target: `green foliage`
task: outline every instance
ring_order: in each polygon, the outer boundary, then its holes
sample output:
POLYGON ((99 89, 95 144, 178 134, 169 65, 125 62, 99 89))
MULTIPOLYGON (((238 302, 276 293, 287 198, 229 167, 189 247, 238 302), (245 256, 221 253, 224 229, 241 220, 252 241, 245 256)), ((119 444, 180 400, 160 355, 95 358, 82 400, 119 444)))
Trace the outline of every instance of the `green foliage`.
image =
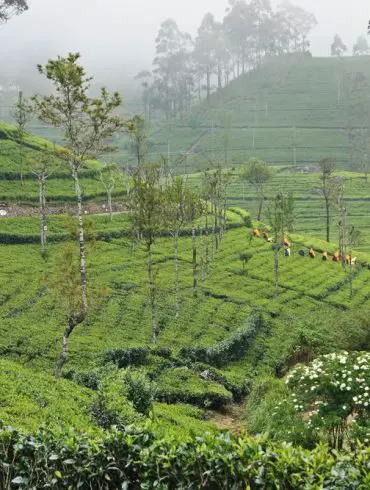
POLYGON ((204 381, 194 373, 188 367, 180 367, 176 368, 170 368, 163 371, 155 380, 157 386, 156 393, 156 399, 168 403, 177 403, 179 402, 193 404, 202 408, 212 408, 216 409, 226 405, 232 401, 232 395, 223 386, 211 381, 204 381))
POLYGON ((148 416, 153 406, 154 392, 154 387, 144 372, 136 371, 128 369, 121 372, 120 376, 125 386, 128 399, 132 402, 135 409, 136 410, 146 416, 148 416))
POLYGON ((360 426, 368 421, 370 413, 370 354, 366 352, 345 352, 326 354, 314 360, 307 366, 297 366, 289 375, 286 381, 288 385, 295 392, 291 394, 295 410, 300 413, 308 412, 308 419, 307 424, 310 429, 327 433, 329 442, 333 447, 341 449, 343 445, 346 432, 353 424, 360 426))
POLYGON ((91 424, 88 408, 91 403, 92 397, 89 391, 78 386, 71 381, 63 380, 56 380, 52 376, 29 369, 4 359, 0 359, 0 418, 7 424, 29 431, 33 431, 44 425, 48 425, 54 428, 62 426, 73 426, 77 429, 88 428, 91 424))
POLYGON ((147 361, 150 350, 148 347, 132 347, 130 348, 112 348, 107 350, 102 353, 101 360, 103 364, 114 363, 119 369, 124 368, 130 366, 137 366, 144 365, 147 361))
POLYGON ((180 351, 180 355, 193 361, 204 362, 219 367, 223 366, 231 361, 240 359, 244 355, 255 338, 259 333, 266 332, 266 326, 262 315, 258 312, 254 312, 248 320, 245 325, 229 336, 229 338, 213 346, 207 347, 185 346, 180 351))
POLYGON ((246 422, 247 430, 251 435, 263 434, 270 440, 290 442, 296 445, 303 445, 306 447, 312 448, 318 440, 305 424, 300 414, 297 414, 292 401, 289 397, 290 391, 283 380, 278 379, 268 375, 260 375, 255 381, 251 392, 248 398, 246 406, 246 422))
POLYGON ((153 433, 144 430, 127 428, 124 432, 112 430, 95 437, 76 432, 58 434, 46 430, 39 432, 32 437, 26 437, 17 431, 5 428, 0 431, 0 457, 3 462, 0 469, 0 485, 3 490, 14 488, 79 488, 86 490, 93 488, 103 488, 107 490, 126 488, 134 490, 154 488, 175 489, 235 490, 273 488, 333 488, 366 490, 370 482, 368 468, 370 460, 370 450, 359 447, 350 455, 330 451, 326 446, 320 446, 309 452, 286 445, 274 445, 242 439, 236 440, 226 433, 205 435, 201 437, 182 439, 156 439, 153 433))
POLYGON ((134 403, 128 399, 128 390, 121 374, 112 372, 101 380, 99 384, 99 388, 92 406, 92 415, 99 426, 105 429, 114 426, 121 428, 134 423, 138 423, 144 418, 134 409, 134 403))

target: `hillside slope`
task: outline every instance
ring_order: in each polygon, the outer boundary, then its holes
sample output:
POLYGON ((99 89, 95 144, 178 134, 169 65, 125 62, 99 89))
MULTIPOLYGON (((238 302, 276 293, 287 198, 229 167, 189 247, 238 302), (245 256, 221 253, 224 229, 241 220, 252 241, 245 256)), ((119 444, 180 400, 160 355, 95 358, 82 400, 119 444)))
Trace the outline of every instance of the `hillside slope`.
MULTIPOLYGON (((228 154, 227 160, 230 166, 243 163, 251 156, 259 156, 272 164, 282 165, 293 164, 300 166, 315 163, 323 156, 333 157, 341 168, 348 169, 350 162, 348 143, 348 123, 347 102, 351 75, 361 72, 370 76, 370 57, 316 58, 291 56, 271 61, 260 68, 233 81, 225 88, 212 95, 210 107, 204 101, 180 120, 168 121, 159 132, 157 124, 153 129, 151 153, 153 160, 158 151, 166 155, 169 148, 172 165, 177 165, 182 173, 184 167, 183 156, 188 150, 188 166, 189 170, 203 169, 209 166, 212 160, 225 160, 225 142, 227 138, 228 154)), ((121 158, 126 157, 127 153, 123 144, 121 158)))

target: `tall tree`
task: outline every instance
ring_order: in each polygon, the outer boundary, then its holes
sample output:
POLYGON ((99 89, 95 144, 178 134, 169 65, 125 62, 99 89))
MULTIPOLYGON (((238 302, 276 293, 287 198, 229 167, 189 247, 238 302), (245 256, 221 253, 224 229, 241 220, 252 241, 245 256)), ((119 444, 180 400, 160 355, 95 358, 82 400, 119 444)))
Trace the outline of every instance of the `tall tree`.
POLYGON ((222 89, 223 77, 223 73, 228 72, 229 53, 225 36, 222 24, 216 21, 213 14, 207 13, 203 18, 200 26, 198 30, 193 56, 197 64, 197 72, 200 79, 200 85, 202 77, 206 77, 206 91, 208 104, 210 102, 211 88, 211 82, 213 74, 217 76, 217 85, 218 89, 222 89))
POLYGON ((247 165, 245 170, 242 174, 242 179, 246 181, 252 185, 255 189, 258 195, 259 199, 259 207, 257 217, 259 222, 262 218, 263 214, 264 198, 264 189, 265 185, 269 182, 272 176, 271 170, 266 162, 258 158, 253 157, 248 160, 247 165))
POLYGON ((129 147, 130 151, 134 157, 138 166, 147 162, 149 140, 148 135, 148 125, 145 119, 139 115, 135 115, 131 120, 131 124, 128 130, 130 140, 129 147))
POLYGON ((151 118, 152 92, 152 73, 148 70, 144 70, 139 72, 135 79, 141 82, 142 92, 142 98, 144 106, 144 110, 145 120, 146 118, 149 122, 151 118))
POLYGON ((295 5, 288 1, 284 1, 279 7, 278 11, 285 25, 287 42, 288 43, 287 48, 288 52, 305 52, 309 47, 308 36, 310 32, 317 24, 317 20, 314 14, 308 12, 301 7, 295 5))
POLYGON ((337 33, 334 37, 334 38, 333 42, 331 46, 331 56, 340 57, 346 52, 347 52, 347 47, 344 43, 341 38, 337 33))
POLYGON ((292 232, 293 230, 294 214, 293 216, 294 208, 294 200, 292 194, 287 195, 281 192, 279 192, 273 200, 268 210, 268 215, 269 223, 272 228, 274 237, 273 249, 274 253, 274 271, 275 293, 275 297, 278 297, 279 293, 279 253, 281 240, 283 239, 286 232, 292 232))
POLYGON ((156 306, 156 299, 157 293, 152 254, 153 249, 153 245, 159 232, 164 224, 163 220, 165 215, 162 211, 166 203, 164 193, 160 186, 161 175, 158 165, 142 165, 134 170, 133 175, 133 186, 129 203, 133 230, 133 235, 137 237, 144 243, 147 256, 147 284, 151 315, 152 342, 156 344, 159 333, 156 306))
POLYGON ((353 54, 354 56, 358 56, 369 55, 370 51, 370 47, 367 40, 365 36, 359 36, 357 40, 353 47, 353 54))
POLYGON ((326 219, 326 241, 330 243, 330 209, 331 203, 333 199, 336 195, 337 184, 333 180, 333 175, 335 171, 335 163, 332 159, 328 158, 322 158, 319 163, 319 167, 321 172, 320 180, 321 178, 321 185, 320 190, 323 196, 325 201, 326 219))
POLYGON ((191 62, 191 51, 193 47, 193 42, 191 36, 187 33, 182 33, 173 19, 166 19, 161 25, 156 40, 156 56, 153 63, 154 69, 155 79, 153 83, 153 89, 154 97, 162 110, 164 111, 167 118, 174 116, 181 115, 185 109, 189 107, 191 101, 194 88, 194 74, 191 62))
MULTIPOLYGON (((49 60, 45 66, 38 65, 39 72, 52 82, 55 92, 49 96, 37 96, 33 97, 37 114, 40 120, 62 130, 66 147, 68 151, 66 160, 74 183, 78 211, 77 216, 79 234, 81 298, 82 314, 74 315, 64 340, 68 342, 71 334, 76 326, 86 318, 88 311, 87 273, 84 228, 84 218, 80 177, 81 170, 88 160, 107 150, 106 140, 124 125, 122 119, 114 114, 115 109, 121 105, 121 96, 116 92, 111 96, 105 88, 101 89, 100 97, 90 99, 88 92, 92 78, 87 77, 84 67, 79 64, 80 53, 71 53, 65 58, 60 56, 55 60, 49 60)), ((63 354, 60 360, 62 368, 66 358, 63 354)))
POLYGON ((19 146, 19 167, 21 183, 22 191, 23 189, 23 182, 24 152, 24 140, 27 133, 26 128, 27 124, 31 121, 34 115, 34 111, 32 106, 27 99, 23 98, 23 93, 21 90, 18 95, 18 99, 11 112, 12 117, 16 123, 17 133, 17 142, 19 146))
POLYGON ((28 1, 24 0, 0 0, 0 25, 8 21, 12 16, 21 14, 28 9, 28 1))

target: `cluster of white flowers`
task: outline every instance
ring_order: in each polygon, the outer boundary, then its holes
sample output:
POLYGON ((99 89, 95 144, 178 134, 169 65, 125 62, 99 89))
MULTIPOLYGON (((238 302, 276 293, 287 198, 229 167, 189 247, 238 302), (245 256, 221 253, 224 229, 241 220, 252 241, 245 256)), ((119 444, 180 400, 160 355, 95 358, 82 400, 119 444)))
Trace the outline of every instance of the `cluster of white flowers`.
POLYGON ((370 353, 350 353, 344 351, 337 353, 332 353, 319 357, 308 365, 300 365, 293 370, 285 382, 291 387, 297 388, 297 394, 293 394, 294 408, 298 411, 309 410, 309 419, 315 415, 321 415, 320 410, 328 404, 321 400, 314 401, 315 397, 323 397, 332 402, 340 397, 342 405, 336 406, 336 410, 343 410, 343 416, 359 409, 370 410, 370 353), (311 409, 314 402, 315 409, 311 409))

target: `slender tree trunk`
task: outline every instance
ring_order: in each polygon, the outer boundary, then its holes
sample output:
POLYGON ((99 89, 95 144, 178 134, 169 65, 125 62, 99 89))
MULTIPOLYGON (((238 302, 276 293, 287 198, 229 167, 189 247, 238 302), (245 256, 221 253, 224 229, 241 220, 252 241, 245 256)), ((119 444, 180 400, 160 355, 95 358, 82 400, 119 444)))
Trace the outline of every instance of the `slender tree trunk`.
POLYGON ((46 219, 46 211, 45 188, 45 175, 43 171, 39 176, 39 200, 40 222, 40 234, 41 250, 41 254, 44 254, 45 250, 46 242, 46 228, 47 224, 46 219))
POLYGON ((279 246, 277 238, 274 244, 274 271, 275 291, 275 297, 277 298, 279 295, 279 246))
POLYGON ((207 102, 209 105, 210 101, 210 69, 208 65, 207 66, 206 72, 207 82, 206 80, 207 86, 207 102))
POLYGON ((330 205, 329 201, 328 196, 325 196, 326 214, 326 241, 329 242, 330 242, 330 205))
POLYGON ((179 267, 178 250, 179 236, 179 232, 180 231, 176 230, 174 242, 174 265, 175 265, 174 269, 175 277, 175 306, 176 318, 180 317, 179 316, 180 309, 179 298, 179 267))
POLYGON ((262 217, 263 210, 264 204, 264 197, 263 190, 259 192, 261 192, 260 199, 258 214, 257 219, 259 221, 261 221, 262 217))
POLYGON ((206 270, 208 273, 209 255, 209 236, 208 217, 208 201, 206 201, 205 222, 205 232, 206 238, 205 257, 206 270))
POLYGON ((81 312, 78 316, 70 315, 68 318, 68 325, 64 331, 62 349, 61 353, 57 361, 56 368, 56 377, 61 379, 63 367, 68 359, 69 349, 69 338, 76 326, 83 322, 86 316, 84 312, 81 312))
POLYGON ((23 170, 23 136, 21 136, 19 142, 19 153, 20 171, 20 175, 21 187, 22 193, 24 189, 23 170))
POLYGON ((218 232, 219 234, 218 223, 218 209, 216 205, 214 207, 214 230, 215 250, 217 252, 219 247, 218 232))
POLYGON ((112 221, 113 216, 112 203, 112 191, 108 189, 107 194, 108 207, 110 220, 112 221))
POLYGON ((218 81, 218 90, 221 90, 222 88, 222 69, 220 64, 219 62, 217 71, 218 81))
POLYGON ((193 297, 197 297, 198 293, 197 288, 197 259, 196 238, 196 233, 195 224, 193 221, 192 228, 192 253, 193 273, 193 297))
POLYGON ((349 275, 350 291, 350 297, 352 300, 353 294, 353 271, 352 258, 353 248, 352 244, 352 240, 350 240, 350 251, 349 249, 350 257, 350 261, 349 265, 350 269, 349 275))
POLYGON ((149 294, 151 313, 152 338, 152 342, 154 345, 157 341, 158 335, 158 328, 156 310, 156 292, 154 276, 153 272, 152 253, 152 245, 150 242, 147 246, 148 264, 148 278, 149 294))
POLYGON ((82 193, 77 170, 72 166, 72 175, 74 180, 75 186, 76 198, 77 196, 78 213, 77 217, 78 221, 79 242, 80 258, 80 268, 81 284, 82 306, 86 315, 88 310, 87 287, 86 257, 85 247, 84 230, 83 212, 82 201, 82 193))

